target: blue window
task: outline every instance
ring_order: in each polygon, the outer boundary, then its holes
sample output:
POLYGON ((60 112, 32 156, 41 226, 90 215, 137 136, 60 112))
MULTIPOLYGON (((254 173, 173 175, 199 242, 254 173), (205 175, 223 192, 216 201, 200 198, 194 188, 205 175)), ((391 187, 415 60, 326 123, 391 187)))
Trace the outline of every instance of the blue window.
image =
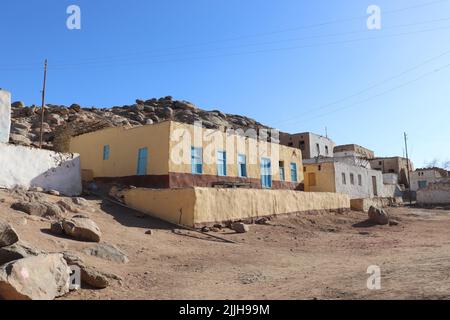
POLYGON ((292 163, 290 164, 291 176, 291 181, 293 182, 297 182, 298 180, 297 169, 297 165, 296 163, 292 163))
POLYGON ((222 151, 218 151, 217 154, 217 166, 218 176, 225 176, 227 175, 227 171, 226 164, 227 166, 226 159, 226 152, 222 151))
POLYGON ((284 162, 282 161, 279 162, 279 167, 280 181, 285 181, 285 173, 284 162))
POLYGON ((148 155, 148 149, 146 148, 140 148, 138 154, 138 159, 137 174, 138 176, 142 176, 147 175, 147 171, 148 155))
POLYGON ((418 181, 418 185, 419 189, 423 189, 427 187, 427 181, 418 181))
POLYGON ((203 172, 203 153, 202 148, 191 147, 191 170, 192 174, 202 174, 203 172))
POLYGON ((238 157, 238 173, 239 177, 247 177, 246 159, 246 156, 241 154, 239 154, 238 157))
POLYGON ((109 160, 110 154, 110 147, 109 145, 105 145, 103 148, 103 160, 109 160))
POLYGON ((269 189, 272 187, 271 165, 271 160, 267 158, 262 158, 261 161, 261 182, 262 188, 269 189))

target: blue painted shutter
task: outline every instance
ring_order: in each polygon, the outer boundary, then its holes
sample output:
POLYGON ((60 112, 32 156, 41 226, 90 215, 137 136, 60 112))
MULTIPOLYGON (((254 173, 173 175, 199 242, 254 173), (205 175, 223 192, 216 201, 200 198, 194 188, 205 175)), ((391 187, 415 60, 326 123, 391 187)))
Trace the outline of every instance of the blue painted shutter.
POLYGON ((110 154, 110 147, 109 145, 105 145, 103 149, 103 160, 109 160, 110 154))
POLYGON ((226 152, 222 151, 219 151, 217 154, 217 166, 218 176, 225 176, 227 175, 226 164, 226 152))
POLYGON ((202 167, 203 159, 202 148, 199 148, 191 147, 191 170, 192 174, 202 174, 203 170, 203 165, 202 167))
POLYGON ((146 148, 141 148, 143 149, 139 149, 138 156, 138 162, 137 175, 141 176, 146 175, 147 175, 147 171, 148 153, 148 149, 146 148))
POLYGON ((268 189, 272 187, 271 167, 271 160, 267 158, 262 158, 261 161, 261 183, 263 188, 267 188, 268 189))
POLYGON ((246 156, 244 155, 238 155, 238 163, 239 177, 247 177, 246 162, 246 156))
POLYGON ((293 182, 297 182, 298 180, 297 170, 297 166, 296 163, 291 163, 291 181, 293 182))

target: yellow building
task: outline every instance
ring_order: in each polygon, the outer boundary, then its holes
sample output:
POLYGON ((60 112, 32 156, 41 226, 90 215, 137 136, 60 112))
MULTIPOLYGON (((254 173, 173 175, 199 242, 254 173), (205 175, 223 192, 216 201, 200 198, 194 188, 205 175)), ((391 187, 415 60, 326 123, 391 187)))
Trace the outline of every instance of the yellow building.
POLYGON ((159 188, 212 187, 217 184, 238 183, 251 188, 298 190, 302 188, 303 176, 302 152, 298 149, 255 139, 253 135, 242 132, 225 132, 172 121, 167 121, 161 123, 133 128, 119 127, 106 129, 74 137, 70 140, 70 151, 81 154, 81 164, 84 180, 97 180, 107 182, 117 182, 138 187, 159 188))

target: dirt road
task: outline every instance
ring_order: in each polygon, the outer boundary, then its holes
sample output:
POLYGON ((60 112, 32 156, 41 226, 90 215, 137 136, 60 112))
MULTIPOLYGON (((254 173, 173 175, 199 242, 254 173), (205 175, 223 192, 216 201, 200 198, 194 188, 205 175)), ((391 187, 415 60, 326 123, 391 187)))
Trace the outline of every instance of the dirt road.
MULTIPOLYGON (((138 218, 133 211, 98 200, 90 200, 91 211, 87 213, 99 226, 103 233, 103 241, 114 244, 127 253, 130 262, 126 264, 114 263, 83 255, 87 262, 103 270, 119 275, 124 279, 103 290, 91 290, 87 288, 70 294, 63 299, 450 299, 450 211, 401 208, 388 209, 401 223, 397 226, 365 226, 360 224, 367 216, 362 213, 331 214, 289 217, 272 220, 270 225, 252 225, 249 234, 236 234, 228 229, 216 234, 238 242, 234 244, 220 242, 205 235, 183 230, 174 231, 171 226, 148 217, 138 218), (367 290, 367 268, 372 265, 379 266, 381 271, 381 290, 367 290), (150 229, 154 230, 152 236, 145 233, 150 229)), ((4 194, 0 194, 4 201, 0 206, 0 217, 12 223, 24 240, 44 250, 51 251, 70 250, 80 252, 90 244, 52 236, 46 232, 49 222, 29 220, 25 215, 9 209, 12 200, 4 194)))

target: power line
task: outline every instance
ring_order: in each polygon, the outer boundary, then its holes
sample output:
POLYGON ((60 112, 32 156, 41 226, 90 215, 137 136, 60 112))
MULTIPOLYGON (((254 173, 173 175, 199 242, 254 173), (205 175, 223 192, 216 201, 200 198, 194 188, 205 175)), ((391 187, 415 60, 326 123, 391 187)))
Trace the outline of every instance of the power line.
POLYGON ((287 120, 276 122, 275 125, 286 124, 297 120, 313 112, 325 109, 334 105, 336 105, 358 96, 373 89, 381 86, 389 82, 413 71, 438 59, 450 54, 450 50, 446 50, 440 54, 424 61, 399 73, 384 79, 354 93, 344 97, 318 107, 310 109, 306 111, 300 115, 295 117, 291 117, 287 120))
MULTIPOLYGON (((129 57, 141 54, 147 54, 153 52, 160 52, 166 50, 173 50, 199 46, 206 46, 206 45, 242 39, 256 38, 271 35, 320 27, 339 23, 348 22, 354 20, 367 18, 367 16, 360 16, 356 17, 346 18, 328 21, 320 23, 296 27, 263 33, 234 37, 226 39, 216 40, 201 43, 184 45, 170 48, 165 48, 155 49, 148 51, 136 52, 118 56, 107 56, 87 59, 86 62, 92 61, 93 62, 99 60, 102 62, 113 59, 120 59, 120 57, 129 57)), ((383 11, 383 15, 395 14, 400 12, 434 5, 450 1, 448 0, 439 0, 437 1, 432 1, 393 10, 383 11)), ((27 65, 22 65, 14 67, 10 67, 0 68, 0 70, 25 69, 38 67, 38 64, 29 64, 27 65)), ((54 66, 64 67, 64 61, 54 60, 54 66), (63 64, 57 64, 60 62, 63 64)), ((334 35, 318 35, 317 37, 335 36, 340 34, 336 34, 334 35)), ((302 38, 287 40, 285 41, 301 40, 302 38)), ((263 45, 261 44, 251 44, 245 46, 263 45)), ((160 56, 166 56, 171 54, 161 54, 160 56)), ((305 38, 313 39, 315 36, 305 38)), ((403 25, 406 26, 411 26, 415 24, 403 25)), ((449 19, 447 18, 441 19, 441 21, 449 19)), ((346 34, 357 33, 355 32, 350 32, 346 34)), ((433 22, 439 21, 438 19, 433 22)), ((285 42, 282 39, 281 42, 285 42)), ((344 33, 339 35, 344 35, 344 33)), ((276 41, 272 43, 279 42, 276 41)), ((204 52, 205 50, 200 51, 204 52)))
MULTIPOLYGON (((450 25, 445 27, 435 28, 411 32, 407 32, 381 36, 377 37, 369 37, 354 39, 329 42, 316 44, 312 44, 279 48, 265 49, 232 53, 228 53, 206 56, 190 57, 173 59, 159 60, 148 60, 140 61, 126 60, 120 62, 127 62, 129 63, 107 62, 101 64, 97 63, 85 63, 58 65, 56 65, 51 69, 56 70, 63 70, 83 67, 85 66, 91 68, 98 68, 139 65, 167 63, 181 62, 198 60, 202 60, 218 58, 237 56, 251 55, 265 53, 289 51, 311 48, 321 47, 333 45, 346 44, 372 40, 376 40, 399 37, 417 34, 450 29, 450 25)), ((2 70, 8 70, 7 68, 2 70)))
POLYGON ((426 73, 412 80, 408 81, 375 95, 369 97, 347 106, 333 110, 329 112, 312 117, 308 118, 305 118, 305 120, 310 120, 322 117, 347 109, 351 108, 355 106, 360 105, 364 103, 385 95, 392 92, 407 86, 411 84, 419 81, 426 77, 439 72, 449 67, 450 67, 450 63, 439 68, 435 69, 432 71, 426 73))

